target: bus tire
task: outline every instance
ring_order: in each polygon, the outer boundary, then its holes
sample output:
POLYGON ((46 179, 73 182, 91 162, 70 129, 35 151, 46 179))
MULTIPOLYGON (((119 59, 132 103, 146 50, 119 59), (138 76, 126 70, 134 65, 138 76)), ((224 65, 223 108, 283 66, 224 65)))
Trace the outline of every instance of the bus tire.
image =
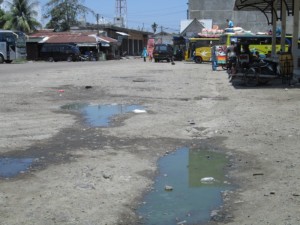
POLYGON ((0 64, 4 63, 4 58, 0 53, 0 64))
POLYGON ((12 60, 6 60, 5 62, 9 64, 12 63, 12 60))
POLYGON ((195 57, 194 62, 195 60, 195 63, 201 64, 203 61, 201 57, 195 57))

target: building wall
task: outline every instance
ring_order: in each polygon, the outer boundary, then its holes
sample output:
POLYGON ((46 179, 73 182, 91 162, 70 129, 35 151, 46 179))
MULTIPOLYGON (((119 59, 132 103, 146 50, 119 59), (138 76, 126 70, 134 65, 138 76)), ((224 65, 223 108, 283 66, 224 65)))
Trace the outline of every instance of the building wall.
MULTIPOLYGON (((235 2, 235 0, 189 0, 189 19, 212 19, 214 24, 218 25, 221 30, 227 27, 226 18, 231 19, 234 23, 234 25, 244 28, 245 30, 249 30, 255 33, 258 32, 265 32, 273 28, 269 25, 265 16, 262 12, 258 12, 235 11, 233 10, 235 2)), ((287 33, 292 33, 293 28, 292 25, 293 21, 289 16, 287 24, 287 33)), ((280 21, 277 26, 280 27, 280 21)))

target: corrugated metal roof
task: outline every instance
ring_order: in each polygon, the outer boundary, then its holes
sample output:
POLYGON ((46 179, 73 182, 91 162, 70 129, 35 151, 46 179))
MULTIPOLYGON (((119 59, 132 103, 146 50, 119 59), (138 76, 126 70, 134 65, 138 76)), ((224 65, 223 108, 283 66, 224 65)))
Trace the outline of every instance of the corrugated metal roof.
POLYGON ((105 37, 103 36, 97 37, 96 33, 88 32, 78 32, 74 33, 70 32, 54 32, 50 30, 41 30, 37 32, 28 36, 31 38, 42 38, 41 44, 42 43, 92 43, 96 43, 100 41, 99 38, 109 43, 113 43, 118 41, 117 40, 109 37, 105 37))
POLYGON ((102 40, 106 41, 107 42, 112 43, 119 42, 117 40, 106 36, 99 36, 99 39, 102 40))
MULTIPOLYGON (((260 11, 271 12, 273 8, 273 2, 274 4, 275 0, 236 0, 234 8, 235 10, 254 11, 260 11)), ((280 11, 282 8, 282 4, 285 4, 289 13, 292 13, 293 11, 293 0, 285 0, 281 1, 277 1, 275 8, 276 10, 280 11)))
POLYGON ((96 38, 94 37, 89 36, 85 35, 77 35, 71 34, 67 34, 65 35, 51 35, 48 40, 44 41, 47 43, 93 43, 97 42, 96 38))
POLYGON ((286 10, 288 15, 293 15, 294 11, 294 0, 285 0, 281 1, 271 0, 235 0, 234 10, 245 11, 260 11, 265 14, 268 20, 269 25, 270 24, 272 23, 272 19, 271 15, 274 10, 276 12, 276 16, 278 20, 281 20, 281 12, 283 8, 283 3, 286 7, 286 10), (274 2, 276 2, 275 7, 273 5, 274 2))

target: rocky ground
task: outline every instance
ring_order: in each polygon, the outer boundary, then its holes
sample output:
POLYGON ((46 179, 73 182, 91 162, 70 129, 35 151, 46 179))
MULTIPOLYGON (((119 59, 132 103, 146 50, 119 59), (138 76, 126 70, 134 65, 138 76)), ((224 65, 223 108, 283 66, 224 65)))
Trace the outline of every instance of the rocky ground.
POLYGON ((142 196, 151 187, 155 173, 157 159, 165 154, 183 146, 213 146, 226 154, 231 160, 226 171, 237 188, 224 196, 224 205, 219 215, 209 224, 252 225, 300 225, 300 158, 299 147, 300 125, 299 119, 300 103, 299 85, 288 86, 274 81, 270 85, 250 88, 229 83, 225 71, 212 71, 209 64, 197 64, 185 62, 167 63, 145 63, 140 59, 125 59, 117 61, 87 62, 66 63, 29 62, 24 64, 0 64, 0 129, 0 157, 34 158, 34 163, 30 171, 13 178, 0 180, 0 225, 50 225, 54 224, 71 225, 91 225, 138 224, 139 219, 135 213, 142 196), (77 112, 61 109, 61 106, 73 103, 108 104, 134 104, 143 106, 147 112, 140 114, 128 113, 114 118, 110 127, 100 128, 87 126, 77 112))

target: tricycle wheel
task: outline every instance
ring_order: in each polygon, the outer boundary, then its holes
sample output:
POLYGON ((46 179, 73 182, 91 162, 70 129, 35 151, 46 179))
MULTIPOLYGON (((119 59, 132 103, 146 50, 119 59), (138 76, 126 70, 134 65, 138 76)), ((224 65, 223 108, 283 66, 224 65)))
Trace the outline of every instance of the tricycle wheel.
POLYGON ((223 70, 228 70, 228 68, 226 64, 222 64, 221 66, 223 70))
POLYGON ((262 79, 264 80, 259 79, 258 84, 261 85, 265 85, 270 81, 267 79, 262 79))
POLYGON ((250 68, 245 72, 244 77, 244 82, 247 87, 253 87, 257 86, 259 82, 258 75, 256 72, 257 71, 253 68, 250 68))

